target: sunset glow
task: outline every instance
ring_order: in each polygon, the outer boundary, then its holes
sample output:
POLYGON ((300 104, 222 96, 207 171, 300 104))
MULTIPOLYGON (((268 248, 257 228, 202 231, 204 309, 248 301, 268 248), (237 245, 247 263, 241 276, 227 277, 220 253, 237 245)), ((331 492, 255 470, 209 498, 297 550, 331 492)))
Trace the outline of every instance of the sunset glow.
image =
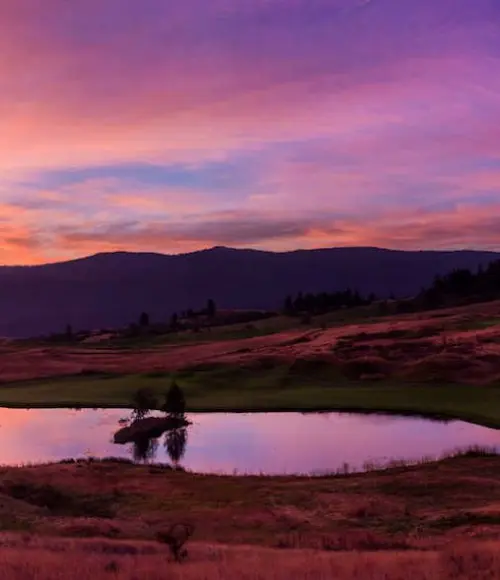
POLYGON ((0 264, 29 264, 66 259, 103 251, 125 250, 176 253, 217 245, 278 250, 350 245, 370 245, 406 249, 500 249, 500 4, 494 0, 296 0, 84 0, 2 0, 0 7, 0 108, 3 126, 0 135, 0 264))

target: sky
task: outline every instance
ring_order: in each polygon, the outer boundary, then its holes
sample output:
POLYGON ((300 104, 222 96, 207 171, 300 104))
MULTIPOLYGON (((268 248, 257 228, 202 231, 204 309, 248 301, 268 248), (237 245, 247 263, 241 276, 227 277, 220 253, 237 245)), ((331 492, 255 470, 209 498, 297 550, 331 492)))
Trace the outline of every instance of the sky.
POLYGON ((500 1, 494 0, 29 0, 1 0, 0 11, 0 264, 35 264, 118 250, 182 253, 217 245, 285 251, 300 248, 362 245, 406 249, 500 249, 500 1))

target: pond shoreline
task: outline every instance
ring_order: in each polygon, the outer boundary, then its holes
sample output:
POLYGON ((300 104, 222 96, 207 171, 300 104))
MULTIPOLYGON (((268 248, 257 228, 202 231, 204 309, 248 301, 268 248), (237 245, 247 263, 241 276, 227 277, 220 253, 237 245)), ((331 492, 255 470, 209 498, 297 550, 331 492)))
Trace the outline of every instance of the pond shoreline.
POLYGON ((188 413, 173 424, 171 417, 160 411, 152 411, 138 418, 135 411, 122 408, 93 409, 33 408, 29 409, 0 409, 0 422, 3 446, 0 450, 0 465, 13 465, 57 461, 90 457, 96 459, 110 457, 151 465, 166 464, 198 474, 271 474, 309 475, 319 473, 356 472, 400 462, 411 464, 426 459, 434 459, 468 448, 500 451, 499 432, 479 425, 436 417, 432 418, 383 412, 338 412, 188 413))
MULTIPOLYGON (((415 418, 446 422, 461 421, 496 430, 500 430, 500 419, 493 420, 471 413, 426 412, 408 407, 393 409, 384 407, 340 406, 309 406, 305 407, 287 406, 248 406, 238 407, 213 406, 209 408, 204 407, 200 408, 187 405, 186 414, 240 414, 244 415, 255 414, 287 413, 316 414, 326 414, 333 413, 415 418)), ((53 409, 65 409, 78 411, 83 410, 93 410, 122 409, 126 411, 133 411, 133 407, 129 404, 102 403, 81 405, 70 401, 25 404, 21 403, 6 403, 0 400, 0 409, 48 410, 53 409)), ((149 411, 161 411, 161 408, 153 408, 149 411)))
POLYGON ((426 381, 416 382, 385 380, 356 380, 338 376, 330 369, 306 369, 300 372, 285 365, 262 369, 244 369, 234 366, 225 366, 207 370, 185 371, 158 376, 132 374, 119 376, 105 375, 59 377, 0 384, 0 408, 118 408, 129 409, 138 389, 147 388, 160 402, 174 379, 185 395, 187 413, 210 413, 221 412, 244 413, 287 412, 344 412, 392 414, 464 421, 500 430, 500 385, 475 385, 426 381))

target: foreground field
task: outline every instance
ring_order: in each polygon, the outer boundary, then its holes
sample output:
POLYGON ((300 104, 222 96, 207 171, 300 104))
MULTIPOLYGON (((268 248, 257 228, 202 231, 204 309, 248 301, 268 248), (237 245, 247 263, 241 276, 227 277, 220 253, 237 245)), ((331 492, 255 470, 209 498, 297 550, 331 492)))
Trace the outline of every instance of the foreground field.
POLYGON ((466 580, 500 578, 500 457, 478 452, 423 465, 357 475, 308 478, 288 477, 225 477, 195 475, 154 466, 136 466, 111 461, 75 463, 0 469, 0 520, 4 531, 0 536, 0 579, 39 580, 63 578, 165 579, 303 579, 466 580), (165 546, 155 541, 156 533, 173 522, 190 522, 196 527, 185 564, 171 563, 165 546))
POLYGON ((155 545, 99 540, 62 541, 27 537, 0 536, 0 542, 3 546, 0 558, 0 580, 45 580, 64 579, 97 580, 113 578, 120 580, 165 580, 232 580, 236 578, 243 580, 360 580, 495 580, 500 578, 499 543, 458 543, 443 550, 426 552, 354 553, 331 554, 302 550, 281 551, 251 547, 228 547, 198 544, 191 547, 191 560, 181 565, 169 563, 163 550, 155 545))
POLYGON ((285 549, 310 548, 329 551, 350 549, 377 550, 436 548, 460 538, 479 538, 500 539, 500 457, 472 453, 438 462, 345 476, 313 477, 243 477, 196 475, 159 466, 138 466, 117 461, 87 462, 0 469, 0 519, 4 529, 78 537, 104 536, 115 539, 153 540, 156 532, 175 522, 189 522, 195 525, 194 541, 230 544, 251 544, 285 549))

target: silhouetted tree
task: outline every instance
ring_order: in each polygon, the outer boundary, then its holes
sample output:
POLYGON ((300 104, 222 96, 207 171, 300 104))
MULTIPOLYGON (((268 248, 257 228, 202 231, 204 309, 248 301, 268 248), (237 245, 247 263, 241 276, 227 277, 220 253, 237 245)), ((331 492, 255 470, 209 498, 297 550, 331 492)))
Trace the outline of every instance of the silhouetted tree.
POLYGON ((146 312, 142 312, 140 316, 139 323, 140 326, 143 327, 147 327, 150 325, 150 321, 149 314, 146 312))
POLYGON ((216 314, 216 310, 217 311, 215 302, 212 298, 207 301, 207 306, 206 310, 207 314, 210 318, 214 318, 216 314))
POLYGON ((362 297, 358 291, 347 290, 330 293, 324 292, 316 294, 299 292, 295 299, 289 296, 284 299, 284 309, 286 313, 291 314, 313 315, 322 314, 344 308, 352 308, 369 304, 376 300, 376 296, 372 294, 366 299, 362 297))
POLYGON ((158 408, 158 400, 153 390, 148 387, 141 387, 133 394, 131 402, 133 407, 133 415, 134 419, 139 419, 143 418, 153 409, 158 408))
POLYGON ((69 324, 66 326, 65 335, 66 339, 69 341, 73 340, 73 330, 71 324, 69 324))
POLYGON ((300 312, 304 309, 305 303, 304 305, 304 300, 303 293, 299 292, 295 300, 293 305, 294 311, 299 312, 300 312))
POLYGON ((291 314, 294 312, 294 308, 292 296, 288 295, 290 296, 287 296, 284 302, 284 312, 287 314, 291 314))
POLYGON ((437 308, 495 299, 500 298, 500 260, 491 263, 486 267, 480 266, 475 273, 465 269, 456 269, 443 276, 436 276, 430 287, 421 291, 414 301, 416 307, 426 309, 437 308))
POLYGON ((183 391, 177 383, 174 380, 166 394, 165 402, 163 408, 164 411, 171 415, 177 416, 181 416, 185 414, 186 403, 183 391))
POLYGON ((170 326, 172 330, 176 330, 178 327, 178 317, 177 313, 174 312, 171 316, 170 321, 170 326))

